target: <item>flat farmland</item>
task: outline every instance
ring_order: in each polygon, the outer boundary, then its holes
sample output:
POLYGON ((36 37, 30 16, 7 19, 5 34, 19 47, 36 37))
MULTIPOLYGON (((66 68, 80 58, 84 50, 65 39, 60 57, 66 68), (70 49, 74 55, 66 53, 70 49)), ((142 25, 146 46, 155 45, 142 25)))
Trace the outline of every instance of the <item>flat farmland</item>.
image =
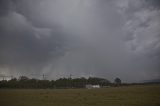
POLYGON ((160 106, 160 85, 137 85, 139 86, 134 86, 114 87, 107 88, 93 89, 0 89, 0 106, 160 106))

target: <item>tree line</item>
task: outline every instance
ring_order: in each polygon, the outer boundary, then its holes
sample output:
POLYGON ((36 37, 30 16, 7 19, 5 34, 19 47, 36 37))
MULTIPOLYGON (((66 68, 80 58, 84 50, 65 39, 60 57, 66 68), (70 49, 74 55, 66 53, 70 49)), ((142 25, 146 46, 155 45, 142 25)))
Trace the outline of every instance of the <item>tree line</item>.
MULTIPOLYGON (((31 88, 39 89, 54 88, 85 88, 85 86, 89 84, 94 85, 100 85, 102 87, 106 86, 110 86, 114 84, 112 83, 108 80, 103 78, 94 77, 84 78, 85 77, 77 78, 60 78, 56 80, 47 80, 43 79, 43 80, 31 78, 33 79, 31 79, 25 76, 21 76, 17 79, 18 78, 13 78, 10 80, 4 80, 0 81, 0 88, 23 88, 27 89, 26 88, 30 89, 31 88)), ((121 84, 121 80, 118 78, 116 78, 115 81, 114 85, 117 84, 115 85, 119 85, 121 84)))

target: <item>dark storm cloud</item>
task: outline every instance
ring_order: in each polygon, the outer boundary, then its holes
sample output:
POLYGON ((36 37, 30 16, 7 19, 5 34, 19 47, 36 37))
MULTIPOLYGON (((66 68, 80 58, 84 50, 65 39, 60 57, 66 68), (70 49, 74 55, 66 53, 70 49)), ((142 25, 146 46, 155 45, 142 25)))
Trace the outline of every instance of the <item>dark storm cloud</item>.
MULTIPOLYGON (((3 6, 2 12, 3 11, 0 18, 0 34, 1 32, 0 39, 0 60, 1 66, 13 67, 11 68, 14 68, 10 70, 14 71, 12 70, 18 70, 15 68, 20 68, 21 71, 26 70, 23 68, 30 67, 36 67, 38 64, 38 67, 44 67, 42 66, 51 59, 63 55, 63 52, 62 47, 65 43, 63 33, 64 32, 60 30, 62 29, 56 30, 48 28, 41 28, 33 26, 31 22, 23 15, 14 10, 13 11, 11 7, 8 7, 7 2, 12 4, 11 0, 10 2, 5 1, 1 4, 5 4, 3 6), (3 14, 6 13, 7 11, 7 14, 3 14), (8 10, 5 9, 7 8, 8 10)), ((17 5, 15 4, 11 6, 15 7, 17 5)))
POLYGON ((8 12, 14 8, 13 3, 9 0, 1 0, 0 3, 0 17, 2 15, 6 15, 8 12))
POLYGON ((78 77, 83 76, 99 76, 111 79, 118 76, 122 78, 122 80, 129 81, 137 81, 139 80, 156 78, 160 77, 159 67, 160 61, 159 62, 160 54, 160 32, 159 34, 160 26, 160 13, 158 0, 146 1, 148 0, 112 0, 70 0, 28 0, 30 1, 22 0, 1 0, 0 7, 0 72, 6 74, 14 74, 18 73, 23 74, 38 73, 40 74, 45 73, 50 75, 49 78, 55 78, 69 75, 71 73, 78 77))
POLYGON ((149 6, 150 6, 156 9, 160 9, 160 1, 158 0, 146 0, 146 1, 148 5, 149 6))

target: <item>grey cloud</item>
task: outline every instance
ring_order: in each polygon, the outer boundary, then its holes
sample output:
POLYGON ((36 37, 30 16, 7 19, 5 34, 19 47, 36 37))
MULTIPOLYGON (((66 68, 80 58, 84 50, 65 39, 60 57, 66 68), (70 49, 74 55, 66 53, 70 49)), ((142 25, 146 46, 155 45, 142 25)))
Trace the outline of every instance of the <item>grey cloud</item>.
POLYGON ((36 69, 34 70, 39 70, 39 68, 44 66, 51 58, 57 57, 63 55, 63 50, 60 50, 64 47, 61 47, 65 44, 64 40, 63 33, 64 32, 56 31, 46 28, 38 28, 32 25, 32 23, 24 16, 14 11, 0 18, 0 25, 1 29, 0 30, 1 34, 0 45, 0 55, 1 61, 0 59, 1 66, 5 66, 11 68, 10 71, 14 71, 16 74, 16 69, 18 74, 20 70, 21 72, 26 71, 26 73, 30 73, 32 68, 36 69), (60 48, 59 52, 55 49, 60 48), (29 70, 27 69, 29 66, 29 70))
POLYGON ((13 0, 1 0, 0 3, 0 16, 2 16, 8 14, 10 11, 15 9, 15 7, 12 1, 13 0))
POLYGON ((0 69, 1 73, 8 73, 14 74, 19 73, 23 74, 38 73, 47 73, 51 79, 72 74, 78 77, 83 76, 94 76, 105 77, 111 79, 118 76, 127 82, 156 78, 160 75, 158 66, 160 62, 159 47, 159 27, 159 8, 147 8, 148 6, 155 7, 159 7, 154 3, 143 0, 142 1, 136 0, 135 1, 129 0, 116 0, 112 1, 100 0, 57 0, 32 0, 28 1, 24 0, 7 1, 3 1, 0 8, 0 69))

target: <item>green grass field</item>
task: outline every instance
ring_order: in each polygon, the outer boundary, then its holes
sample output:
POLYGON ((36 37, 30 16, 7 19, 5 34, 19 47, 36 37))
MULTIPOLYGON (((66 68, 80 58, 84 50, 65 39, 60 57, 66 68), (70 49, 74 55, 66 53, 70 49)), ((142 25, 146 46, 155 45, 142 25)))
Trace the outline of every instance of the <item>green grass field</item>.
POLYGON ((22 89, 15 89, 17 90, 10 89, 6 90, 2 89, 0 91, 0 106, 160 106, 160 85, 148 85, 142 86, 144 85, 138 85, 140 86, 136 86, 116 87, 107 88, 95 89, 38 89, 40 90, 34 89, 26 89, 28 90, 22 89))

